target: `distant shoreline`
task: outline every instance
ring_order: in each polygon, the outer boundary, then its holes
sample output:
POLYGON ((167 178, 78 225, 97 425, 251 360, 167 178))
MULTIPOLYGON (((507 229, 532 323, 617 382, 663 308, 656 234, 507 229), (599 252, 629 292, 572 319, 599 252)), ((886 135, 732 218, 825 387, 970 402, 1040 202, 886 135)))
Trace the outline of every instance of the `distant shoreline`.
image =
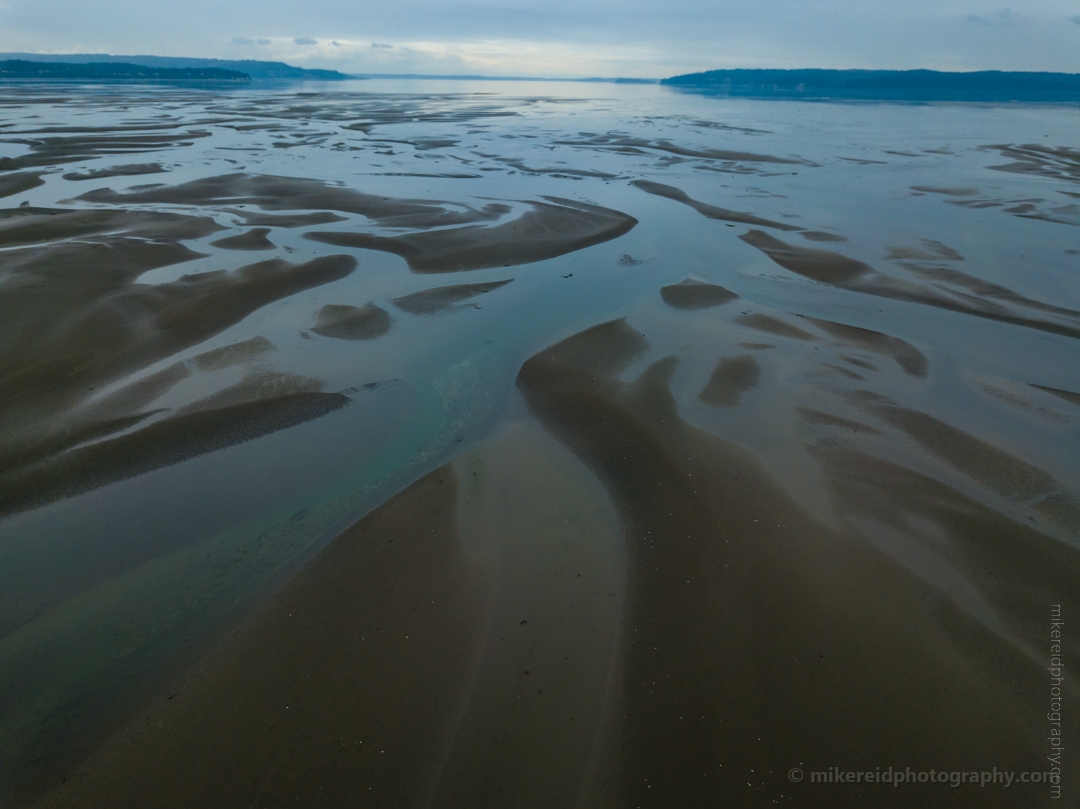
POLYGON ((250 83, 252 77, 240 71, 216 68, 170 68, 150 67, 127 63, 56 63, 21 60, 0 61, 0 80, 82 80, 105 81, 157 81, 250 83))
POLYGON ((615 77, 555 77, 454 74, 370 73, 347 74, 334 70, 301 68, 281 62, 142 55, 0 53, 0 81, 43 81, 213 82, 242 83, 272 81, 324 81, 371 80, 609 83, 614 84, 656 84, 687 92, 730 97, 818 101, 989 102, 1080 103, 1080 73, 985 71, 790 69, 716 69, 660 79, 615 77))
POLYGON ((663 85, 709 94, 761 98, 917 101, 1015 101, 1080 102, 1080 74, 992 71, 952 72, 925 70, 839 70, 813 69, 781 70, 763 69, 710 70, 661 80, 663 85))
POLYGON ((0 53, 0 60, 19 61, 39 64, 46 63, 52 65, 85 65, 92 64, 100 66, 121 64, 151 69, 206 70, 229 71, 246 75, 251 80, 299 80, 332 81, 349 80, 355 77, 334 70, 308 69, 297 67, 281 62, 253 60, 230 60, 184 57, 169 57, 146 55, 74 54, 41 54, 21 53, 0 53))

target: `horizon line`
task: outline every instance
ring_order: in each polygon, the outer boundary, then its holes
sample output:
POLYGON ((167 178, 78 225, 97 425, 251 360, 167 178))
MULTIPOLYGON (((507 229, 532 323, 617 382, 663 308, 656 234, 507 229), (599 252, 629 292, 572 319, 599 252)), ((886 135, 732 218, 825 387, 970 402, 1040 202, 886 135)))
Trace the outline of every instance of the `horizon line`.
POLYGON ((851 68, 817 67, 784 68, 768 67, 711 67, 663 77, 587 76, 547 76, 459 74, 349 72, 336 68, 320 67, 314 68, 291 64, 282 60, 242 58, 180 56, 149 54, 113 54, 102 52, 95 53, 71 51, 63 52, 14 51, 0 53, 0 60, 22 57, 108 57, 112 59, 136 59, 143 57, 158 59, 176 59, 240 63, 245 62, 281 64, 299 70, 332 72, 348 78, 361 79, 498 81, 576 82, 658 84, 671 79, 722 71, 755 71, 786 72, 809 71, 904 73, 921 72, 955 75, 994 73, 1017 75, 1032 74, 1080 76, 1080 72, 1072 72, 1041 70, 1006 70, 994 68, 963 70, 943 70, 931 68, 851 68))

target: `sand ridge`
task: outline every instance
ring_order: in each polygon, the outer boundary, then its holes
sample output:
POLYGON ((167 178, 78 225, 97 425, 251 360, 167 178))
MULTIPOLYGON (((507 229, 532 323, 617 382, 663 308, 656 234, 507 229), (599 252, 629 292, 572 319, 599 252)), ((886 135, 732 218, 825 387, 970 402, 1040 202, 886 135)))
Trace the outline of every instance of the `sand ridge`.
POLYGON ((456 272, 532 263, 552 258, 618 238, 631 230, 637 223, 636 219, 620 212, 589 204, 556 198, 548 198, 549 202, 535 202, 521 216, 494 226, 483 227, 475 225, 439 230, 421 231, 400 236, 383 236, 351 232, 309 232, 305 238, 336 246, 381 250, 399 255, 405 259, 413 272, 424 273, 456 272))
MULTIPOLYGON (((534 357, 523 368, 518 382, 542 421, 598 473, 620 507, 630 554, 630 597, 622 655, 626 688, 618 738, 611 750, 607 800, 614 804, 709 806, 719 792, 749 805, 766 805, 783 787, 770 777, 750 775, 784 772, 790 761, 877 759, 903 746, 910 758, 959 763, 970 756, 1020 754, 1032 727, 1017 714, 1002 715, 994 706, 1023 699, 1034 712, 1041 680, 1039 661, 1005 629, 996 637, 954 610, 928 615, 922 605, 933 591, 873 548, 811 522, 787 501, 740 450, 682 423, 665 384, 676 366, 673 356, 653 362, 632 382, 617 382, 611 374, 643 350, 642 335, 619 320, 590 329, 534 357), (907 694, 901 713, 880 714, 882 693, 907 694), (997 671, 1006 659, 1020 691, 1000 682, 997 671), (932 741, 917 730, 926 721, 938 728, 932 741)), ((1076 566, 1072 552, 929 482, 918 482, 909 496, 923 508, 936 501, 950 518, 972 520, 954 539, 993 535, 998 553, 1017 552, 1033 540, 1046 564, 1076 566)), ((799 792, 800 805, 835 806, 841 791, 799 792)), ((859 476, 846 473, 835 497, 858 503, 859 476)), ((906 806, 909 798, 894 793, 875 794, 878 805, 906 806)), ((952 806, 953 795, 925 794, 931 805, 952 806)), ((823 445, 818 456, 825 462, 843 451, 823 445)), ((986 799, 1017 806, 999 793, 986 799)), ((1031 576, 1044 564, 1029 559, 1031 576)))

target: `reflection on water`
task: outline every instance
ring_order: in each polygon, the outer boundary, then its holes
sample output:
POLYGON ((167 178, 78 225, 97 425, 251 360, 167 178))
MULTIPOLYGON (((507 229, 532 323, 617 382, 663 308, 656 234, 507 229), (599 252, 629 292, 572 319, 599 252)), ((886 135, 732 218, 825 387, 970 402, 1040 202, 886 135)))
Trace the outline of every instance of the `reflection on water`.
MULTIPOLYGON (((844 792, 799 793, 783 775, 790 767, 1039 768, 1048 604, 1076 605, 1080 519, 1080 213, 1074 108, 1046 106, 826 104, 691 97, 656 86, 373 82, 213 92, 174 89, 7 87, 0 94, 0 743, 4 804, 123 805, 152 792, 157 806, 283 804, 328 786, 356 805, 583 805, 854 805, 844 792), (270 737, 284 697, 311 709, 270 737), (383 740, 387 763, 350 757, 364 740, 383 740), (280 604, 305 605, 304 630, 280 604), (363 652, 342 646, 377 633, 363 652)), ((994 793, 998 805, 1041 806, 1048 792, 994 793)), ((945 789, 919 798, 950 806, 945 789)))

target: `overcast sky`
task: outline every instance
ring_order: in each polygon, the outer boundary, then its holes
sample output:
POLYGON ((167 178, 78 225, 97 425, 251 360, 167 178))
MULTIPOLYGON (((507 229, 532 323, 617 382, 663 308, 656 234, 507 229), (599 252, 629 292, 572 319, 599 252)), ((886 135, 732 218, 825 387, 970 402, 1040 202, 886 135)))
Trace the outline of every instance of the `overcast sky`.
POLYGON ((994 69, 1080 72, 1080 0, 1027 0, 1006 6, 987 0, 601 0, 389 0, 245 0, 0 0, 0 51, 88 52, 282 60, 307 67, 329 67, 351 72, 479 73, 492 75, 661 77, 719 67, 788 67, 994 69))

